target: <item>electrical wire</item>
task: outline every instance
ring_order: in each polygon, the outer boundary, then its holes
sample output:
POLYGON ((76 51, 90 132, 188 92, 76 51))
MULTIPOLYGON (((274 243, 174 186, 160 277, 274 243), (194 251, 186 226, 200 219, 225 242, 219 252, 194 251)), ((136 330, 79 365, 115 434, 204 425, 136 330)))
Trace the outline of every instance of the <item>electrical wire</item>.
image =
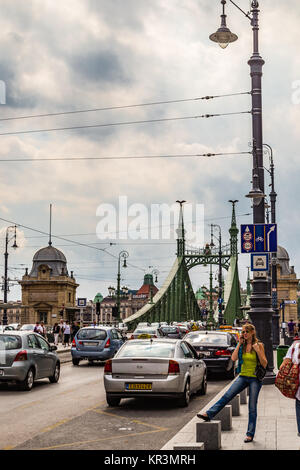
POLYGON ((84 129, 100 128, 118 126, 130 125, 150 123, 154 123, 176 121, 194 119, 206 118, 226 116, 235 115, 248 114, 252 114, 252 111, 243 111, 239 112, 233 112, 225 113, 209 114, 190 116, 167 118, 154 119, 146 120, 130 121, 111 123, 98 124, 64 127, 30 130, 16 131, 4 132, 0 133, 0 136, 18 135, 25 134, 29 134, 47 132, 62 131, 84 129))
POLYGON ((96 157, 64 157, 26 158, 0 159, 0 162, 4 163, 5 162, 9 163, 16 162, 32 162, 55 161, 69 161, 98 160, 114 160, 143 159, 150 159, 173 158, 188 158, 205 157, 224 156, 243 155, 245 154, 252 155, 252 152, 248 151, 244 151, 242 152, 213 153, 199 154, 193 154, 155 155, 129 156, 119 157, 115 156, 107 157, 108 156, 96 157))
POLYGON ((67 111, 61 112, 30 115, 12 117, 0 118, 0 121, 8 121, 26 119, 57 116, 76 114, 94 112, 125 109, 132 108, 149 106, 167 104, 195 101, 203 100, 207 100, 224 97, 229 97, 241 95, 251 94, 251 92, 240 92, 238 93, 234 93, 228 94, 207 96, 183 99, 160 101, 144 103, 127 105, 114 106, 99 108, 94 108, 79 110, 67 111))

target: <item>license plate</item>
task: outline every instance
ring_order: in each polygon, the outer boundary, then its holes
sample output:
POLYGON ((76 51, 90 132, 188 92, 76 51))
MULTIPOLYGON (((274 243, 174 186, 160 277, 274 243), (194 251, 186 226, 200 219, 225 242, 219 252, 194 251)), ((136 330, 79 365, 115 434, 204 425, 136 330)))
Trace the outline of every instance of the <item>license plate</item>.
POLYGON ((140 390, 152 390, 152 383, 127 383, 126 386, 126 390, 135 390, 133 391, 140 390))
POLYGON ((99 344, 96 342, 87 342, 89 343, 86 342, 85 341, 84 346, 96 346, 99 344))
POLYGON ((4 374, 4 370, 1 370, 0 368, 0 376, 3 376, 4 374))

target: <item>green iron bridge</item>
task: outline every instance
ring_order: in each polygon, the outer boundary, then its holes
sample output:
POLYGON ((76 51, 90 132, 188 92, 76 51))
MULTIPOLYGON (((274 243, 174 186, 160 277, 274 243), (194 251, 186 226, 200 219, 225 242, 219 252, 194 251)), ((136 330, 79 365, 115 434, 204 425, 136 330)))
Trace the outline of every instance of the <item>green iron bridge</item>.
POLYGON ((202 249, 188 249, 185 242, 185 235, 182 205, 180 210, 177 245, 177 257, 163 285, 151 300, 140 309, 129 317, 123 320, 127 325, 129 330, 133 330, 139 322, 161 322, 184 321, 192 319, 197 320, 201 319, 201 313, 191 282, 189 275, 189 270, 196 266, 219 265, 221 257, 221 264, 222 268, 227 270, 227 275, 224 294, 225 304, 225 309, 223 314, 227 324, 231 324, 235 318, 242 318, 242 314, 240 309, 241 303, 240 286, 238 272, 238 229, 236 224, 235 205, 233 202, 231 226, 229 230, 230 236, 230 244, 222 247, 221 254, 218 249, 214 249, 208 245, 202 249))

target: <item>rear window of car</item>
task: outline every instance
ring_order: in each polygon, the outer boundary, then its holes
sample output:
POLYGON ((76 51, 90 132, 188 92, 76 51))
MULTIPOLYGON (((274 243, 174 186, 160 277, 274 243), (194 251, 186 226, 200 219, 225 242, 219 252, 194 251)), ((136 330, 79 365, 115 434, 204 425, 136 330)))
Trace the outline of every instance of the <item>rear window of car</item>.
POLYGON ((95 340, 93 339, 99 340, 103 340, 107 337, 107 333, 105 330, 95 329, 81 329, 77 334, 77 338, 81 340, 95 340))
POLYGON ((117 357, 143 357, 148 358, 155 357, 170 358, 174 357, 175 348, 175 344, 155 343, 133 343, 129 342, 125 344, 125 345, 119 353, 117 357))
POLYGON ((204 334, 202 335, 196 334, 194 335, 188 335, 185 339, 193 344, 194 343, 200 343, 216 345, 228 345, 227 339, 227 335, 222 335, 204 334))
POLYGON ((11 335, 7 335, 1 334, 0 337, 0 350, 8 350, 21 349, 22 345, 22 341, 20 336, 11 335))
POLYGON ((163 327, 161 328, 164 333, 177 333, 179 329, 176 327, 163 327))
POLYGON ((142 333, 149 334, 155 334, 156 332, 156 330, 155 329, 145 328, 141 328, 143 329, 138 329, 134 331, 134 334, 144 334, 142 333))
POLYGON ((25 331, 29 331, 34 329, 35 325, 23 325, 20 329, 20 330, 25 331))

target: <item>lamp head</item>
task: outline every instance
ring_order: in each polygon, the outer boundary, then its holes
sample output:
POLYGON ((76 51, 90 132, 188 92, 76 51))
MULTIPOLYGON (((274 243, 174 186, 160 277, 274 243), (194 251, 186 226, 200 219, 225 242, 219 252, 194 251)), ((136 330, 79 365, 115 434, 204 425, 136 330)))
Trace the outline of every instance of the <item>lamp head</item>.
POLYGON ((221 16, 221 25, 219 29, 214 33, 209 36, 209 39, 213 41, 213 42, 217 42, 221 48, 225 49, 228 45, 228 44, 233 42, 237 40, 238 36, 230 31, 230 30, 227 26, 226 22, 225 7, 226 2, 227 1, 223 0, 221 2, 223 6, 223 12, 221 16))

